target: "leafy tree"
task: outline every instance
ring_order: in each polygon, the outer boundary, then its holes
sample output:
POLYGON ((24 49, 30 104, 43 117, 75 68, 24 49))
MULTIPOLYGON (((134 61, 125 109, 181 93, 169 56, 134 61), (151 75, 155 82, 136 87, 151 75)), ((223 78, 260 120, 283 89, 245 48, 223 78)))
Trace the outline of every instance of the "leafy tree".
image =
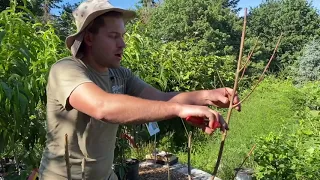
POLYGON ((304 47, 302 56, 298 58, 299 67, 298 72, 298 81, 302 82, 309 81, 313 81, 320 80, 320 40, 313 40, 304 47))
POLYGON ((138 3, 139 4, 140 4, 144 7, 154 7, 156 5, 156 1, 152 0, 139 0, 138 3))
POLYGON ((263 51, 255 58, 265 62, 271 55, 278 37, 283 32, 283 37, 277 55, 277 59, 270 67, 271 71, 278 72, 285 67, 286 67, 295 63, 300 55, 305 43, 309 42, 311 38, 320 36, 320 30, 319 26, 320 22, 320 17, 315 8, 313 8, 309 2, 305 0, 267 0, 255 8, 251 9, 248 19, 248 35, 252 37, 259 37, 262 46, 260 50, 263 51))
POLYGON ((33 154, 35 145, 40 144, 40 146, 44 144, 45 136, 44 122, 45 118, 45 105, 46 101, 45 90, 48 69, 52 63, 66 54, 66 49, 59 46, 60 40, 56 35, 54 29, 51 24, 42 24, 37 19, 33 19, 29 11, 21 11, 17 12, 14 4, 9 9, 5 10, 0 13, 0 59, 2 60, 0 68, 0 156, 4 155, 15 156, 19 162, 22 158, 25 164, 31 165, 31 169, 37 167, 39 163, 40 157, 33 154), (21 144, 22 150, 17 147, 21 144))
POLYGON ((72 13, 75 9, 80 3, 81 2, 73 4, 67 3, 63 5, 62 6, 62 10, 59 16, 55 18, 54 23, 57 33, 61 40, 64 41, 67 36, 72 34, 76 32, 76 27, 72 13))
POLYGON ((39 16, 43 16, 43 17, 46 21, 49 20, 50 16, 50 10, 53 8, 58 8, 59 6, 57 4, 63 1, 61 0, 0 0, 0 11, 2 11, 10 7, 10 4, 15 4, 15 6, 26 6, 27 9, 31 11, 34 15, 39 16))
POLYGON ((241 27, 239 23, 239 19, 235 13, 234 14, 229 6, 233 6, 238 1, 212 0, 187 0, 183 1, 177 0, 164 0, 159 7, 155 8, 147 24, 147 34, 153 39, 158 42, 183 41, 193 41, 196 46, 189 47, 185 50, 193 50, 196 54, 203 55, 229 55, 237 52, 240 41, 241 32, 240 34, 241 27))

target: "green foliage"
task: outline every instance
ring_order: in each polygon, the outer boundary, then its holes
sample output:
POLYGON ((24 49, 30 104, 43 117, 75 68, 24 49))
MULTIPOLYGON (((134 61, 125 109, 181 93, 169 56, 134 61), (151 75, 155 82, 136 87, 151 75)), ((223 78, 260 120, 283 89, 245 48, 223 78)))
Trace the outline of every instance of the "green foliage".
POLYGON ((241 28, 239 19, 237 16, 229 6, 234 6, 238 1, 213 0, 186 0, 182 1, 178 0, 165 0, 161 5, 153 10, 146 25, 147 35, 153 39, 161 42, 176 42, 174 41, 186 42, 186 48, 200 55, 234 55, 238 50, 240 40, 241 28), (189 41, 193 41, 195 44, 188 44, 189 41))
POLYGON ((305 102, 304 106, 312 110, 320 110, 320 95, 319 97, 320 91, 320 81, 314 81, 306 83, 300 88, 300 90, 304 95, 305 93, 305 102))
MULTIPOLYGON (((287 131, 293 131, 296 127, 297 119, 292 118, 294 113, 299 110, 304 109, 304 94, 294 87, 290 81, 280 81, 274 78, 270 78, 266 77, 253 93, 248 100, 243 103, 241 112, 237 112, 233 111, 230 122, 230 128, 226 142, 220 168, 218 172, 218 177, 225 179, 231 179, 234 172, 234 168, 238 167, 251 148, 256 142, 256 138, 269 134, 271 132, 278 132, 280 127, 282 127, 284 123, 291 124, 287 129, 287 131)), ((193 150, 191 162, 192 166, 206 171, 212 173, 218 154, 221 134, 217 132, 212 136, 208 137, 202 133, 199 140, 199 136, 193 140, 193 150)), ((179 159, 186 164, 187 161, 187 153, 182 151, 179 154, 179 159)), ((252 157, 250 157, 244 166, 254 168, 254 163, 252 157)), ((248 90, 240 93, 240 97, 244 97, 248 92, 248 90)), ((226 113, 223 113, 223 117, 226 117, 226 113)))
POLYGON ((33 13, 34 15, 39 16, 39 17, 44 15, 45 11, 50 11, 50 9, 59 7, 56 5, 61 2, 63 1, 61 0, 0 0, 0 11, 10 8, 11 5, 19 6, 23 6, 25 7, 33 13))
POLYGON ((302 56, 298 58, 299 66, 296 80, 301 83, 307 81, 319 81, 320 79, 320 41, 318 40, 313 40, 310 42, 304 47, 302 56))
POLYGON ((181 42, 177 41, 159 45, 155 43, 149 38, 140 36, 137 32, 134 31, 129 34, 126 34, 126 40, 127 46, 124 57, 123 65, 131 70, 147 82, 164 91, 187 91, 217 87, 219 84, 218 73, 225 84, 230 84, 233 80, 233 70, 235 63, 235 57, 229 56, 198 56, 193 53, 186 50, 186 46, 188 46, 193 42, 181 42))
POLYGON ((259 138, 257 149, 254 156, 254 160, 258 165, 256 170, 258 179, 288 179, 292 180, 297 179, 317 179, 320 175, 319 167, 320 169, 320 116, 315 117, 309 114, 310 113, 299 112, 299 116, 295 117, 300 119, 298 130, 293 133, 272 133, 265 137, 259 138))
POLYGON ((67 36, 68 36, 76 32, 76 27, 73 16, 72 15, 73 10, 81 3, 79 2, 80 3, 70 4, 68 3, 64 5, 62 5, 62 10, 59 16, 55 18, 53 22, 54 24, 55 29, 57 32, 57 34, 60 38, 62 42, 64 42, 67 36))
POLYGON ((43 145, 45 138, 44 124, 45 114, 45 105, 46 99, 45 92, 46 80, 48 68, 64 51, 57 46, 60 42, 54 31, 53 27, 49 24, 45 25, 37 22, 29 11, 25 11, 18 6, 14 6, 0 13, 0 31, 1 36, 0 57, 1 60, 0 73, 0 153, 17 156, 22 155, 26 163, 33 167, 37 167, 39 159, 29 158, 33 156, 23 151, 32 152, 36 144, 43 145), (17 143, 21 143, 22 148, 21 152, 17 147, 17 143), (20 8, 19 12, 15 11, 20 8))
POLYGON ((278 72, 286 67, 295 63, 301 54, 301 51, 306 43, 311 39, 320 35, 320 27, 319 29, 320 18, 315 8, 313 8, 309 2, 305 0, 269 0, 262 3, 258 7, 251 9, 248 19, 248 33, 250 37, 259 37, 264 47, 261 54, 256 59, 266 62, 272 53, 276 42, 280 33, 283 33, 283 39, 281 42, 275 63, 270 67, 271 71, 278 72))

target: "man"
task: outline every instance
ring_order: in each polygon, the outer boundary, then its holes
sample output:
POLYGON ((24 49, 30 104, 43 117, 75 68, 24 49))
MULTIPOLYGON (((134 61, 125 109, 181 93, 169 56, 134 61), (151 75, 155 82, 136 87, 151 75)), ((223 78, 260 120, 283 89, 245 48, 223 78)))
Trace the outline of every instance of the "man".
MULTIPOLYGON (((169 119, 175 117, 185 118, 189 116, 208 118, 210 122, 206 125, 201 126, 206 133, 210 134, 214 131, 213 127, 214 121, 220 122, 222 131, 228 128, 219 113, 210 109, 206 105, 213 105, 224 108, 229 106, 229 97, 232 92, 231 88, 225 88, 213 90, 206 90, 183 93, 174 92, 164 93, 154 88, 137 77, 129 70, 120 66, 121 60, 125 46, 123 38, 125 31, 125 22, 135 16, 134 12, 112 7, 110 3, 104 0, 89 0, 82 3, 73 13, 77 27, 77 33, 66 38, 66 44, 72 53, 72 57, 66 57, 55 63, 50 70, 47 87, 47 141, 39 169, 40 179, 47 180, 47 179, 62 180, 67 179, 67 171, 65 157, 65 134, 68 134, 69 159, 70 159, 72 179, 81 179, 82 171, 88 180, 117 180, 116 176, 112 169, 117 128, 119 124, 138 124, 169 119)), ((237 95, 234 102, 239 103, 237 95)), ((236 108, 240 110, 240 105, 236 108)))

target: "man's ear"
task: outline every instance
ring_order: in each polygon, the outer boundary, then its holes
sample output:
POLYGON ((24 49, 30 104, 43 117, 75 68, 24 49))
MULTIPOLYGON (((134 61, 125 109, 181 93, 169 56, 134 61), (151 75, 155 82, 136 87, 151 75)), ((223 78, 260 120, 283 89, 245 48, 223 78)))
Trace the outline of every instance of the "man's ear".
POLYGON ((87 31, 86 31, 84 35, 84 41, 87 46, 91 47, 92 46, 93 38, 93 34, 87 31))

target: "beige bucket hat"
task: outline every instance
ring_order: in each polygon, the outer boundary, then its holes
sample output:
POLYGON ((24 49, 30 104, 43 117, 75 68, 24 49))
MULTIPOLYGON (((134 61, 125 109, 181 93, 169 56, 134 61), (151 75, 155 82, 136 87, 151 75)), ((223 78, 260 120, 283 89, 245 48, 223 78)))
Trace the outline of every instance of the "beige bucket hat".
POLYGON ((76 56, 82 42, 84 33, 83 32, 84 29, 97 17, 105 13, 110 11, 114 11, 122 13, 124 20, 127 21, 134 18, 136 14, 135 13, 134 11, 127 10, 115 7, 107 0, 87 0, 83 2, 72 12, 76 25, 77 29, 76 33, 71 35, 67 37, 65 42, 67 47, 71 52, 73 56, 76 56))

